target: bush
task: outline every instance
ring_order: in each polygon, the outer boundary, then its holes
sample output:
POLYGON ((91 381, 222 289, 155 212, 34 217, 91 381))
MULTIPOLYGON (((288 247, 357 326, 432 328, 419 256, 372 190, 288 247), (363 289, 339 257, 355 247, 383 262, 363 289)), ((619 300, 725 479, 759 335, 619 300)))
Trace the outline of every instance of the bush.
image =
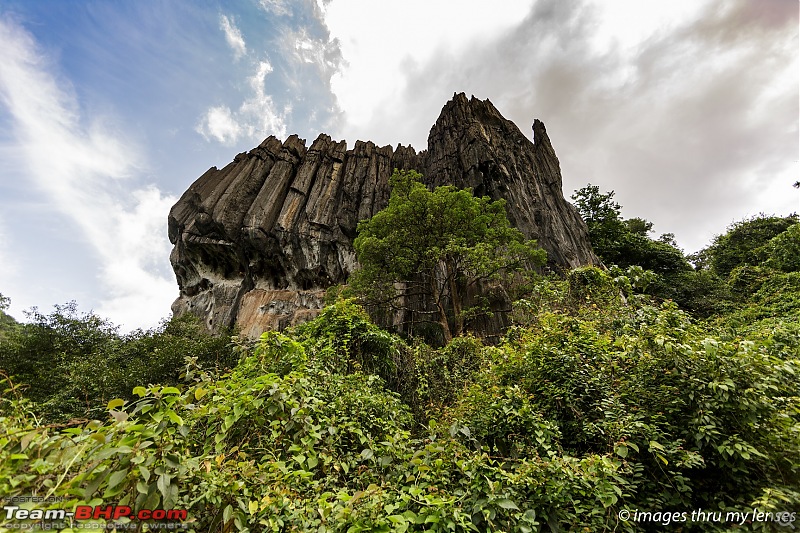
POLYGON ((767 258, 763 265, 784 272, 795 272, 800 271, 800 223, 796 223, 791 226, 781 233, 772 238, 763 248, 763 255, 767 258))
POLYGON ((797 224, 797 214, 786 217, 768 216, 763 214, 759 216, 737 222, 730 226, 725 234, 715 237, 711 245, 700 252, 696 260, 700 267, 708 266, 722 277, 728 276, 735 267, 742 265, 759 265, 767 259, 764 246, 772 239, 784 232, 793 225, 797 224))
POLYGON ((439 407, 451 404, 466 388, 485 362, 484 347, 480 340, 473 337, 457 337, 449 344, 443 348, 435 349, 423 344, 417 346, 415 352, 415 359, 418 402, 423 407, 439 407))
POLYGON ((228 338, 210 336, 198 319, 187 316, 165 322, 161 327, 148 331, 139 330, 126 335, 120 334, 116 326, 92 313, 80 314, 74 302, 63 306, 56 306, 52 314, 44 315, 35 309, 27 315, 31 322, 20 325, 0 340, 0 369, 23 388, 25 396, 34 402, 32 408, 49 420, 64 421, 74 418, 92 418, 104 415, 104 405, 112 398, 134 399, 131 390, 139 384, 178 384, 187 357, 193 357, 198 365, 221 372, 235 364, 237 356, 231 351, 228 338))
MULTIPOLYGON (((227 373, 213 372, 190 359, 184 373, 190 384, 136 386, 130 399, 114 398, 102 405, 105 421, 48 423, 38 419, 37 408, 5 377, 0 402, 0 493, 7 497, 46 494, 65 499, 52 506, 128 504, 140 509, 188 509, 188 531, 557 531, 639 531, 658 526, 621 520, 619 511, 682 512, 698 509, 743 512, 792 510, 800 501, 800 393, 795 379, 800 371, 800 327, 796 318, 799 272, 770 274, 742 308, 715 321, 696 322, 670 302, 657 303, 642 294, 653 277, 640 267, 612 273, 585 268, 560 279, 539 280, 531 298, 520 304, 522 319, 499 345, 487 347, 472 337, 457 338, 445 348, 412 345, 376 327, 352 301, 339 301, 324 310, 317 319, 293 330, 266 333, 255 343, 240 340, 230 353, 241 361, 227 373)), ((687 522, 679 526, 691 531, 725 531, 734 526, 723 522, 687 522)), ((98 354, 109 354, 101 322, 88 330, 98 354)), ((164 329, 177 328, 174 351, 194 326, 177 321, 164 329)), ((55 336, 62 347, 81 339, 55 336)), ((152 348, 169 345, 159 336, 152 348)), ((752 523, 768 531, 773 523, 752 523)), ((194 345, 201 353, 208 340, 194 345)))

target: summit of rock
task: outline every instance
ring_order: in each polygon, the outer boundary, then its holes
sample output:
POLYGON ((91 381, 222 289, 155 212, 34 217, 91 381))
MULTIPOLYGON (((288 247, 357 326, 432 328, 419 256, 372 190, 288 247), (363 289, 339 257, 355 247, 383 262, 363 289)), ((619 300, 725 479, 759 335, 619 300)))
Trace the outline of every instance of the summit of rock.
POLYGON ((448 184, 496 199, 505 198, 509 220, 529 238, 535 238, 548 254, 548 265, 556 269, 599 263, 589 243, 586 227, 575 208, 563 198, 560 165, 542 122, 534 120, 532 141, 489 102, 459 93, 446 103, 429 133, 427 150, 418 153, 411 146, 379 147, 369 141, 356 141, 352 149, 323 133, 309 146, 295 134, 283 141, 271 136, 251 151, 239 154, 224 169, 211 168, 193 183, 169 212, 169 237, 174 246, 171 259, 181 293, 173 305, 174 315, 192 313, 201 316, 210 330, 237 325, 244 334, 254 336, 267 329, 278 329, 313 317, 322 306, 323 293, 330 286, 346 282, 357 265, 352 244, 359 220, 367 219, 389 204, 389 178, 395 168, 418 170, 429 187, 448 184))

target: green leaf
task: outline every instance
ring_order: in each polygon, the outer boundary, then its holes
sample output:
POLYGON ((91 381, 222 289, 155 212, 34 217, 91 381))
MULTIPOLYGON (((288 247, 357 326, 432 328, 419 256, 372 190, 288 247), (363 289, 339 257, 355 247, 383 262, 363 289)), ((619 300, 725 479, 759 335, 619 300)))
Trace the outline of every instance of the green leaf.
POLYGON ((622 458, 626 458, 628 454, 628 449, 625 445, 620 445, 615 447, 615 453, 622 458))
POLYGON ((168 418, 174 423, 179 425, 183 425, 184 423, 181 417, 171 410, 168 410, 167 413, 168 418))
POLYGON ((147 391, 146 387, 138 386, 133 389, 133 394, 135 394, 141 397, 143 397, 147 395, 147 391))
POLYGON ((109 478, 108 483, 108 487, 111 488, 115 487, 123 481, 128 474, 128 470, 117 471, 113 472, 109 478))
POLYGON ((107 405, 107 409, 110 410, 115 409, 124 405, 125 404, 125 400, 120 398, 116 398, 109 401, 107 405))
POLYGON ((519 510, 518 506, 510 499, 501 499, 493 502, 498 506, 504 509, 513 510, 519 510))
POLYGON ((169 494, 170 481, 171 479, 168 474, 165 473, 160 475, 157 481, 157 486, 164 500, 166 500, 169 494))

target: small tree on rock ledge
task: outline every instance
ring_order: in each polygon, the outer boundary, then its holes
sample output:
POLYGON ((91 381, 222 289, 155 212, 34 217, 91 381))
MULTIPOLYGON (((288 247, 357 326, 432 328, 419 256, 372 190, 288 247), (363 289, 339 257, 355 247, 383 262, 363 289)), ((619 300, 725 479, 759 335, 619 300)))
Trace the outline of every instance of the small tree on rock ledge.
POLYGON ((477 198, 468 190, 459 190, 452 186, 441 186, 430 192, 420 181, 421 175, 413 171, 395 171, 390 180, 392 190, 388 207, 378 213, 371 219, 360 223, 354 245, 361 268, 351 276, 350 284, 367 303, 398 309, 411 297, 421 298, 441 326, 445 343, 464 332, 465 319, 475 311, 474 306, 467 307, 468 294, 475 292, 481 283, 509 280, 520 273, 528 272, 531 266, 544 264, 547 254, 532 240, 526 240, 522 233, 511 226, 506 215, 504 200, 493 201, 488 197, 477 198))

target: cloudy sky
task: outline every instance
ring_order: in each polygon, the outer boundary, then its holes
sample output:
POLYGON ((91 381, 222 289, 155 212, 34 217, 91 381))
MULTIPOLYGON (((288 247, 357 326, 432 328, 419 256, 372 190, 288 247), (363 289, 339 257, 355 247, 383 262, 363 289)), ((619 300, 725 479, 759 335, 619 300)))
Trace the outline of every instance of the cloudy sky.
POLYGON ((142 0, 137 2, 0 0, 0 292, 12 299, 11 315, 24 319, 22 311, 36 305, 43 311, 72 300, 128 329, 154 326, 167 315, 178 290, 169 264, 166 214, 179 195, 210 166, 222 166, 272 133, 282 139, 295 132, 310 143, 321 131, 352 144, 358 139, 425 148, 428 130, 454 91, 489 99, 526 133, 535 118, 543 120, 562 164, 565 197, 589 182, 614 191, 626 217, 640 216, 655 222, 655 233, 673 232, 686 252, 696 251, 733 221, 761 212, 786 215, 800 208, 799 191, 791 186, 798 178, 798 1, 792 0, 611 0, 424 1, 382 2, 371 0, 142 0))

